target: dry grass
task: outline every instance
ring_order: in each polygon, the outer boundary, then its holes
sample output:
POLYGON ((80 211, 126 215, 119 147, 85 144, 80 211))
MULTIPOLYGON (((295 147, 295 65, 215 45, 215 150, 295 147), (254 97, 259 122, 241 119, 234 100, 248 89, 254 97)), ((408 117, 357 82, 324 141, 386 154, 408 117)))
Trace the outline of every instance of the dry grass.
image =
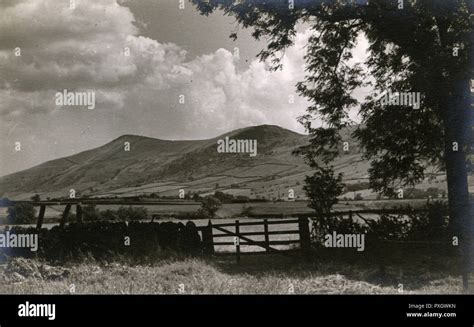
MULTIPOLYGON (((400 294, 398 285, 381 286, 373 282, 368 282, 371 269, 333 263, 306 263, 285 258, 272 256, 249 256, 243 258, 240 265, 235 264, 232 257, 221 257, 211 260, 195 258, 164 260, 151 265, 134 265, 119 263, 100 264, 92 261, 66 266, 70 273, 67 277, 51 280, 36 276, 29 276, 19 281, 15 281, 5 272, 6 264, 0 267, 0 294, 69 294, 73 283, 77 294, 178 294, 184 286, 184 294, 361 294, 400 294)), ((415 288, 407 287, 402 294, 424 293, 437 294, 456 294, 462 292, 460 279, 454 276, 432 276, 415 288)), ((39 261, 29 260, 29 264, 40 265, 39 261)))

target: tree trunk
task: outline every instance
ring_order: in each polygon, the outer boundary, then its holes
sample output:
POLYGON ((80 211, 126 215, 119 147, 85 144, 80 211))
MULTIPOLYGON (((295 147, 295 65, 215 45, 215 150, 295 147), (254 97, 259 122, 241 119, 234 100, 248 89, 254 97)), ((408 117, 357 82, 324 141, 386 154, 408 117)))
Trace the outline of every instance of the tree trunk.
POLYGON ((453 232, 453 236, 458 236, 462 261, 462 270, 464 286, 467 287, 467 276, 471 267, 471 253, 470 249, 472 229, 470 204, 467 171, 466 152, 470 146, 471 121, 470 104, 471 100, 470 91, 470 80, 466 79, 456 82, 455 91, 449 98, 445 110, 446 114, 444 118, 445 138, 445 159, 448 189, 450 227, 453 232))

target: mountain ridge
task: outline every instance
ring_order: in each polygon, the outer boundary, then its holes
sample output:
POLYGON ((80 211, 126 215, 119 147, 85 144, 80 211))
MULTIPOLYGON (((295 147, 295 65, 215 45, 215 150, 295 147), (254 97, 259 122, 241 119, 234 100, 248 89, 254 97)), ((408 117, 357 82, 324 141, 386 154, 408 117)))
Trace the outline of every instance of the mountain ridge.
MULTIPOLYGON (((131 134, 122 135, 103 145, 68 156, 48 161, 28 169, 0 177, 0 196, 15 199, 25 199, 37 193, 44 197, 68 197, 70 189, 74 189, 78 194, 92 196, 125 196, 133 190, 136 195, 138 190, 148 190, 140 193, 156 193, 160 195, 175 195, 178 189, 183 188, 191 192, 201 193, 219 189, 240 188, 249 189, 254 197, 276 198, 277 189, 292 188, 301 194, 304 177, 312 171, 301 158, 293 155, 293 150, 307 143, 309 136, 274 125, 256 125, 242 128, 225 133, 212 138, 199 140, 165 140, 131 134), (227 137, 237 139, 256 139, 258 143, 258 155, 253 158, 244 153, 217 153, 217 140, 227 137), (129 150, 126 149, 128 141, 129 150)), ((360 154, 347 153, 338 164, 358 168, 353 164, 360 161, 360 154)), ((367 167, 363 165, 357 174, 357 178, 364 178, 367 167)))

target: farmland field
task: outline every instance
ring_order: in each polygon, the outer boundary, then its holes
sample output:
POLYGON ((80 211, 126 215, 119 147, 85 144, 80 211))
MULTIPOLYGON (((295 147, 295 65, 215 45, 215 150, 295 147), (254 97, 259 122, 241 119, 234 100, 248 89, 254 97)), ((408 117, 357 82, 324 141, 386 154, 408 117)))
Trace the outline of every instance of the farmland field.
MULTIPOLYGON (((312 209, 308 208, 308 201, 283 201, 281 202, 261 202, 239 203, 227 203, 222 206, 217 213, 217 217, 222 218, 238 217, 242 215, 244 209, 250 210, 251 215, 269 215, 274 214, 278 216, 290 216, 298 214, 311 213, 312 209)), ((420 207, 426 205, 426 199, 414 200, 410 199, 405 200, 381 200, 341 201, 333 207, 333 211, 340 211, 369 209, 380 209, 397 207, 410 205, 414 207, 420 207)), ((188 205, 176 204, 138 205, 147 209, 149 215, 170 215, 177 216, 183 214, 196 212, 200 207, 200 202, 195 204, 188 205)), ((47 206, 45 214, 45 219, 52 219, 59 218, 65 206, 54 206, 47 206)), ((115 210, 122 206, 118 204, 116 205, 98 205, 97 207, 100 211, 109 209, 115 210)), ((0 211, 0 221, 7 216, 7 208, 1 206, 0 211)), ((72 212, 73 214, 75 209, 73 205, 72 212)))

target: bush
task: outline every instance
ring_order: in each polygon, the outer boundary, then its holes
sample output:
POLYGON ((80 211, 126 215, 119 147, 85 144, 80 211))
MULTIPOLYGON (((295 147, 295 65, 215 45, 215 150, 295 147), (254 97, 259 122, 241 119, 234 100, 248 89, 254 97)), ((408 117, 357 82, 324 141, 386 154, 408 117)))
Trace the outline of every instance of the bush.
POLYGON ((122 221, 137 221, 147 219, 148 215, 147 213, 147 209, 142 207, 120 207, 117 211, 117 218, 122 221))
POLYGON ((101 216, 99 211, 96 207, 95 205, 88 205, 83 207, 83 217, 84 221, 95 221, 100 220, 101 216))
POLYGON ((372 240, 401 240, 406 239, 410 231, 411 222, 414 217, 412 216, 405 217, 404 215, 397 215, 383 214, 377 219, 367 220, 366 222, 368 226, 367 233, 369 236, 366 237, 372 240))
POLYGON ((222 205, 221 201, 217 198, 213 196, 206 196, 202 201, 201 203, 201 207, 199 211, 200 214, 205 217, 209 217, 213 218, 218 210, 222 205))
POLYGON ((411 226, 411 233, 410 237, 414 238, 419 239, 427 238, 435 240, 443 237, 443 235, 447 230, 449 222, 448 209, 448 205, 440 201, 433 201, 427 205, 428 212, 422 214, 417 217, 417 219, 413 219, 411 226))
POLYGON ((123 222, 113 222, 98 221, 87 223, 71 223, 61 228, 57 226, 50 229, 45 228, 38 231, 33 227, 26 228, 14 226, 9 231, 13 234, 38 234, 38 251, 33 252, 28 248, 7 248, 5 252, 10 257, 37 257, 55 263, 61 263, 72 260, 81 260, 85 258, 90 258, 98 260, 112 261, 116 259, 125 257, 139 262, 147 262, 151 259, 180 253, 186 255, 201 254, 202 245, 197 227, 192 222, 187 224, 168 222, 158 223, 140 222, 132 221, 128 225, 123 222), (125 243, 126 236, 130 238, 130 243, 125 243))
POLYGON ((314 219, 312 225, 312 235, 315 246, 321 246, 325 235, 335 232, 339 234, 365 234, 367 242, 371 243, 371 248, 376 249, 384 246, 386 241, 404 241, 431 242, 448 242, 451 236, 448 230, 448 211, 446 203, 436 201, 427 205, 428 211, 419 213, 413 212, 410 207, 401 208, 407 214, 382 214, 377 218, 365 218, 363 221, 359 220, 352 220, 342 217, 327 217, 314 219))
POLYGON ((341 234, 363 234, 367 232, 367 227, 359 223, 343 217, 339 216, 335 216, 329 217, 320 218, 313 220, 312 225, 312 238, 315 246, 319 247, 324 245, 325 236, 334 232, 341 234))
POLYGON ((429 187, 426 191, 426 196, 428 197, 432 197, 434 199, 438 198, 442 193, 441 190, 435 187, 429 187))
POLYGON ((354 198, 354 200, 360 201, 364 199, 363 198, 361 194, 359 193, 357 193, 354 198))
POLYGON ((29 203, 15 203, 14 205, 8 208, 7 213, 7 220, 9 224, 30 224, 35 222, 36 220, 35 214, 35 210, 33 205, 29 203))
POLYGON ((214 194, 214 197, 218 199, 221 203, 230 203, 234 200, 234 196, 230 194, 225 193, 220 191, 216 191, 214 194))
POLYGON ((109 209, 106 210, 101 212, 100 213, 100 220, 112 221, 117 220, 118 220, 118 217, 117 212, 109 209))
POLYGON ((421 189, 412 188, 408 188, 404 193, 404 198, 411 199, 423 199, 428 197, 428 196, 427 192, 421 189))

